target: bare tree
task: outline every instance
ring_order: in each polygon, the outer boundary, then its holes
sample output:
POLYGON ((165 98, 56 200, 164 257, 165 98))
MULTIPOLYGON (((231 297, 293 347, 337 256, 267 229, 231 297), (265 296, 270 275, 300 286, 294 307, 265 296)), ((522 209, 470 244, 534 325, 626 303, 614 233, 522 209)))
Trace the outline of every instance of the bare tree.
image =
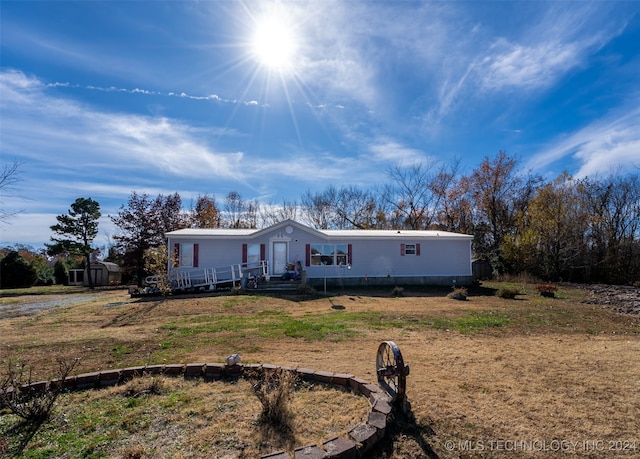
POLYGON ((297 220, 299 209, 299 205, 297 201, 291 201, 283 200, 281 204, 269 204, 260 207, 260 215, 263 226, 270 226, 288 219, 297 220))
POLYGON ((10 163, 3 163, 0 172, 0 205, 3 205, 0 209, 0 223, 6 223, 17 214, 23 212, 20 210, 10 211, 4 208, 3 201, 5 197, 16 197, 12 193, 17 192, 17 185, 20 181, 20 169, 21 163, 17 161, 14 161, 10 163))
POLYGON ((518 162, 515 157, 508 156, 506 152, 501 151, 492 159, 486 157, 467 179, 468 192, 471 199, 475 240, 474 245, 476 252, 491 259, 496 270, 501 271, 501 246, 505 236, 514 233, 517 229, 517 216, 524 211, 535 191, 538 184, 543 180, 539 177, 529 174, 520 173, 517 169, 518 162))
POLYGON ((331 186, 321 193, 314 193, 313 195, 309 189, 301 196, 301 212, 304 219, 316 229, 330 229, 334 221, 334 213, 337 192, 335 187, 331 186))
POLYGON ((640 180, 638 174, 623 177, 611 175, 603 179, 587 178, 581 181, 579 188, 587 204, 590 216, 588 236, 590 251, 590 256, 588 263, 599 281, 619 283, 635 279, 640 275, 639 251, 640 239, 640 180))
POLYGON ((224 211, 224 215, 226 222, 226 226, 230 228, 257 228, 260 209, 259 203, 257 200, 245 201, 239 193, 235 191, 231 191, 225 198, 224 211))
POLYGON ((238 192, 232 191, 226 196, 224 205, 226 225, 231 228, 241 228, 242 226, 241 218, 246 208, 246 204, 244 200, 238 192))
POLYGON ((437 217, 440 211, 440 203, 445 198, 444 190, 446 190, 453 179, 453 173, 449 171, 439 162, 434 160, 429 162, 419 162, 409 166, 396 165, 387 172, 391 182, 380 189, 380 198, 390 210, 390 223, 395 228, 402 228, 415 230, 428 228, 437 223, 437 217))
POLYGON ((336 225, 339 229, 348 229, 353 228, 364 229, 383 228, 386 223, 386 219, 376 198, 372 192, 350 186, 341 188, 337 192, 335 205, 336 225))

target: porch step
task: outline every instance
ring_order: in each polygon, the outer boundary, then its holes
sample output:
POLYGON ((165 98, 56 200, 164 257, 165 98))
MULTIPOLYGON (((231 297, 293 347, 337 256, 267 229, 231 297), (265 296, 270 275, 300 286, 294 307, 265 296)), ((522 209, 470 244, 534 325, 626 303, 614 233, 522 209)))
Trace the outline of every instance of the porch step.
POLYGON ((248 290, 265 291, 295 291, 301 286, 302 282, 299 280, 286 280, 276 279, 272 278, 271 280, 259 282, 257 288, 248 290))

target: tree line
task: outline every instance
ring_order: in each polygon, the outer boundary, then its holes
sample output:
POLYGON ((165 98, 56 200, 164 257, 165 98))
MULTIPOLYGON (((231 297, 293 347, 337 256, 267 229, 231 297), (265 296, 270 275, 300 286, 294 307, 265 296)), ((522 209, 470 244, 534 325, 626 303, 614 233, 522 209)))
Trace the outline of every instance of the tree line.
POLYGON ((449 231, 473 235, 474 257, 489 261, 495 274, 512 274, 527 273, 546 281, 628 284, 640 282, 640 180, 637 172, 631 171, 621 174, 576 179, 565 172, 551 181, 521 168, 518 159, 501 150, 493 157, 485 157, 477 167, 467 174, 460 173, 459 159, 447 164, 436 161, 394 166, 387 171, 387 182, 365 189, 349 185, 331 185, 318 192, 306 191, 296 200, 262 204, 256 200, 246 200, 236 191, 228 193, 220 204, 209 194, 200 195, 186 206, 179 194, 151 196, 134 192, 116 214, 110 217, 117 229, 109 255, 110 259, 120 264, 128 275, 139 282, 148 274, 150 255, 165 245, 165 232, 186 228, 262 228, 287 219, 297 220, 318 229, 392 229, 449 231))
POLYGON ((440 230, 474 235, 473 246, 475 257, 489 261, 496 274, 528 273, 543 280, 626 284, 640 281, 640 180, 637 173, 632 173, 576 179, 565 173, 550 181, 520 168, 516 158, 501 150, 493 158, 487 157, 467 175, 459 173, 459 160, 446 164, 434 161, 389 168, 386 183, 364 189, 348 185, 340 186, 331 185, 319 192, 306 191, 296 200, 263 205, 256 200, 245 200, 238 192, 230 192, 220 204, 211 195, 201 195, 186 209, 178 194, 153 197, 132 193, 128 202, 112 220, 121 231, 113 238, 126 266, 136 266, 138 276, 144 274, 144 251, 164 244, 164 232, 185 228, 262 228, 287 219, 297 220, 319 229, 385 229, 440 230))

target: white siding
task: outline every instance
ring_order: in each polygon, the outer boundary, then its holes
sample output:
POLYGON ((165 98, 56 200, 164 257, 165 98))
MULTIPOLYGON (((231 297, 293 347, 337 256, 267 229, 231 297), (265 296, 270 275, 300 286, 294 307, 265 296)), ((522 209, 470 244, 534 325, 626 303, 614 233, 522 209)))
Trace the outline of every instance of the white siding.
POLYGON ((291 221, 290 225, 280 224, 264 230, 242 230, 236 233, 229 230, 220 231, 212 230, 181 230, 168 234, 169 253, 173 253, 175 243, 187 243, 198 244, 198 267, 178 269, 190 271, 195 277, 206 268, 222 268, 242 263, 243 244, 265 244, 265 259, 271 262, 272 241, 287 241, 289 245, 288 253, 290 262, 298 261, 304 267, 308 279, 331 278, 367 278, 468 277, 472 276, 471 257, 471 236, 432 232, 370 232, 360 231, 320 232, 291 221), (307 244, 350 244, 352 257, 350 268, 333 265, 325 266, 307 266, 307 244), (420 254, 401 255, 401 244, 420 244, 420 254))

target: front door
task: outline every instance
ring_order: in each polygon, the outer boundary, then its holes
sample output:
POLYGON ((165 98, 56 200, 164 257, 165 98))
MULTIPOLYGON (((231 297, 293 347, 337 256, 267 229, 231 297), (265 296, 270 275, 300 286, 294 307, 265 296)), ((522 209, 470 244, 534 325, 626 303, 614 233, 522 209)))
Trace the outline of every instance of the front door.
POLYGON ((273 242, 272 258, 272 274, 280 275, 285 273, 288 260, 288 242, 280 242, 273 242))

